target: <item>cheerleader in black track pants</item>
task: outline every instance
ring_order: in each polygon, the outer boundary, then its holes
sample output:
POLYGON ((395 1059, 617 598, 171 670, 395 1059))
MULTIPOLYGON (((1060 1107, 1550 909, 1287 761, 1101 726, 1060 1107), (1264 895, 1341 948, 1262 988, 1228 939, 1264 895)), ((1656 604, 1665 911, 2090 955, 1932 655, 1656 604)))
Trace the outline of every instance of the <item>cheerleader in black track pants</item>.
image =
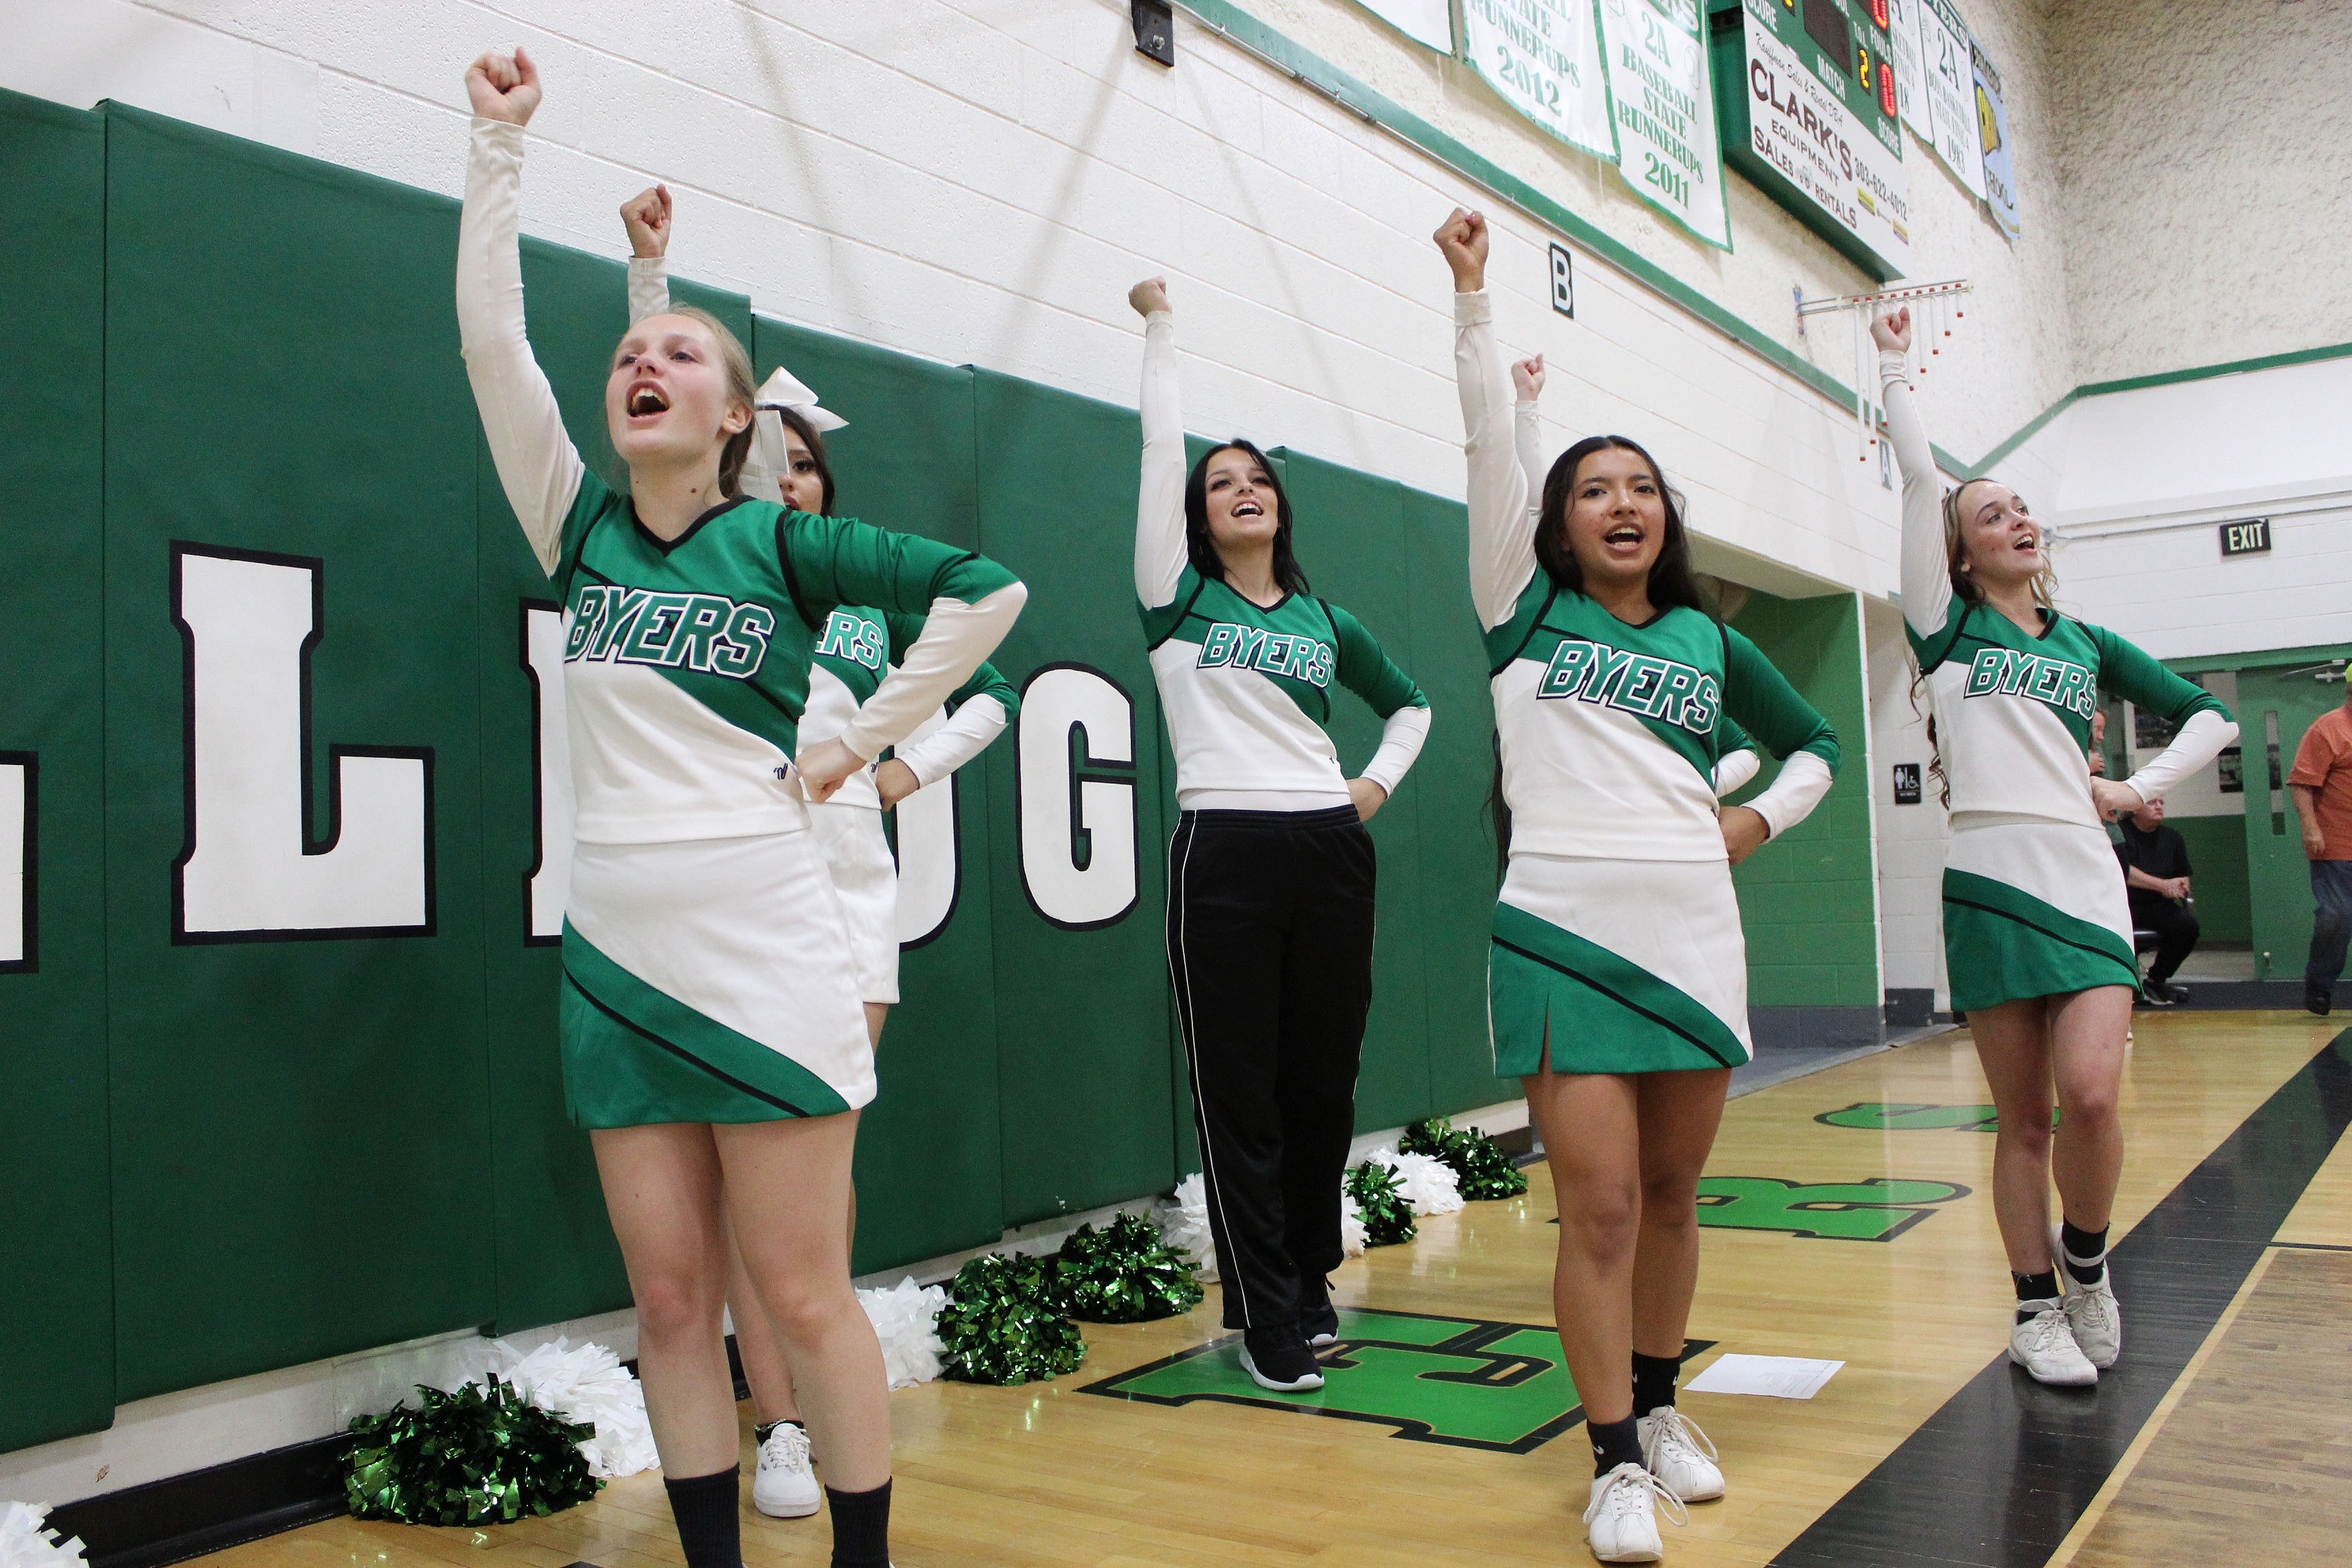
POLYGON ((1129 298, 1147 324, 1141 401, 1143 447, 1134 577, 1156 682, 1175 753, 1181 820, 1171 844, 1167 937, 1171 980, 1191 1066, 1210 1219, 1223 1285, 1223 1324, 1244 1331, 1243 1365, 1261 1386, 1286 1393, 1322 1386, 1312 1348, 1337 1337, 1325 1276, 1342 1260, 1339 1188, 1353 1129, 1355 1087, 1371 984, 1376 856, 1364 824, 1383 804, 1415 760, 1431 720, 1427 700, 1350 614, 1312 595, 1292 552, 1293 517, 1273 467, 1257 447, 1237 438, 1212 450, 1187 475, 1172 323, 1164 279, 1137 284, 1129 298), (1386 721, 1381 744, 1358 778, 1344 777, 1327 731, 1334 682, 1354 691, 1386 721))

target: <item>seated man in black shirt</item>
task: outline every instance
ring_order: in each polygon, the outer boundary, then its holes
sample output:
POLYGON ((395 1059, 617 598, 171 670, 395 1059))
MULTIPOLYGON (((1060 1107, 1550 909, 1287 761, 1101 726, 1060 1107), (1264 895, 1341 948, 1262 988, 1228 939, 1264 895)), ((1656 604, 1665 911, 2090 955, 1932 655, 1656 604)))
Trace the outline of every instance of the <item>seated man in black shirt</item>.
POLYGON ((2199 940, 2200 924, 2190 904, 2190 867, 2184 840, 2177 830, 2163 826, 2164 807, 2159 796, 2122 819, 2116 851, 2126 880, 2135 930, 2155 932, 2157 940, 2156 958, 2147 972, 2145 992, 2149 1005, 2165 1006, 2186 999, 2188 993, 2168 981, 2199 940))

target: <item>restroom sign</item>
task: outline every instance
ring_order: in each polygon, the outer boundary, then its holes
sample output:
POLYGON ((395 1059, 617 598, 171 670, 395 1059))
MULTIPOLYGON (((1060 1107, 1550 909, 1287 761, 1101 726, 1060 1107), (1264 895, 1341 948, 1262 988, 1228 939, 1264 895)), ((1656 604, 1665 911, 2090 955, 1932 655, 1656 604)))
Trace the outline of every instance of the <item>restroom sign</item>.
POLYGON ((2219 525, 2221 554, 2223 558, 2269 552, 2272 547, 2269 520, 2265 518, 2228 522, 2219 525))

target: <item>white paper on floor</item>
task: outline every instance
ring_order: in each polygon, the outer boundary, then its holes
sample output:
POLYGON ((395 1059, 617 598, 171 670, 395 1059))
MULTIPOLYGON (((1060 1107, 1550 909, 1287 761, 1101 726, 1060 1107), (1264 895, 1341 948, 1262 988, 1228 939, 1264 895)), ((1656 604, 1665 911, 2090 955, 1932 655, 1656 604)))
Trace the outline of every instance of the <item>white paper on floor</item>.
POLYGON ((1814 1396, 1845 1363, 1837 1361, 1727 1353, 1685 1386, 1691 1392, 1759 1395, 1807 1400, 1814 1396))

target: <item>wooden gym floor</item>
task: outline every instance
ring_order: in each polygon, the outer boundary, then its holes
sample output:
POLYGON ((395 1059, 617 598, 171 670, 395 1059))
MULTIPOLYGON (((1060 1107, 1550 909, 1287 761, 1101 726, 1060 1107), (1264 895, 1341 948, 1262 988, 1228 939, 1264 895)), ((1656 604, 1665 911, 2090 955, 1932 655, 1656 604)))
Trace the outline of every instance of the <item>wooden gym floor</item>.
MULTIPOLYGON (((1692 1565, 2119 1565, 2252 1557, 2283 1565, 2346 1562, 2352 1496, 2352 1031, 2296 1013, 2141 1014, 2125 1093, 2130 1152, 2116 1215, 2115 1266, 2127 1328, 2125 1361, 2093 1392, 2042 1390, 2002 1361, 2011 1297, 1990 1204, 1990 1106, 1964 1030, 1780 1085, 1732 1102, 1711 1164, 1691 1375, 1726 1351, 1845 1362, 1813 1400, 1686 1394, 1681 1405, 1720 1446, 1729 1494, 1665 1533, 1668 1562, 1692 1565)), ((1591 1466, 1549 1325, 1553 1211, 1548 1180, 1535 1168, 1528 1195, 1422 1222, 1420 1238, 1345 1266, 1342 1361, 1321 1396, 1246 1403, 1211 1300, 1185 1320, 1127 1327, 1086 1326, 1087 1365, 1053 1384, 1001 1389, 939 1383, 896 1394, 895 1556, 902 1568, 953 1564, 1082 1565, 1086 1568, 1423 1568, 1429 1564, 1589 1564, 1580 1521, 1591 1466)), ((673 1568, 680 1560, 657 1475, 648 1472, 554 1518, 477 1532, 333 1521, 218 1554, 222 1568, 673 1568)), ((750 1568, 827 1561, 824 1521, 772 1521, 750 1510, 746 1488, 743 1552, 750 1568)))

